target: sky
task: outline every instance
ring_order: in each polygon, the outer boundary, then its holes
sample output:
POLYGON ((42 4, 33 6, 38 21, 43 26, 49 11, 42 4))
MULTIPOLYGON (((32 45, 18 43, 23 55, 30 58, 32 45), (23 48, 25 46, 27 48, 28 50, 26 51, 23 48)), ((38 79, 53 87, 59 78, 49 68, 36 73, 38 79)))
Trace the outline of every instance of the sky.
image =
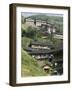
POLYGON ((38 13, 26 12, 22 12, 22 14, 21 12, 22 16, 27 17, 34 15, 41 15, 39 14, 43 15, 52 16, 57 16, 62 17, 63 15, 64 14, 59 14, 47 13, 38 13))

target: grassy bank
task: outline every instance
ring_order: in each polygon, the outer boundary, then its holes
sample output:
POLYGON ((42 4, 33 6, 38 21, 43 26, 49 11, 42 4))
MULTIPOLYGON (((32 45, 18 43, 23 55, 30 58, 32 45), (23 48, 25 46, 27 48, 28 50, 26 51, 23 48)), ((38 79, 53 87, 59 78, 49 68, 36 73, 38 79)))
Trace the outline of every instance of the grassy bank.
POLYGON ((22 78, 24 76, 45 76, 46 74, 42 68, 40 67, 35 59, 29 55, 28 54, 26 51, 22 50, 22 61, 21 70, 22 70, 21 74, 22 78))

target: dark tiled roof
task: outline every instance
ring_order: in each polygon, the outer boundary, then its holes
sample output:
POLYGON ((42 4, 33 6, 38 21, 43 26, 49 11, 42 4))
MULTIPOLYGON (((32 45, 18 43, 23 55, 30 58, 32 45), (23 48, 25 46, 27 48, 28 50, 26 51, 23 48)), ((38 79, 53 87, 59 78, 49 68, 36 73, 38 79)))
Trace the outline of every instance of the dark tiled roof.
POLYGON ((32 48, 24 49, 29 52, 28 53, 32 55, 45 54, 52 54, 56 53, 63 52, 63 48, 60 48, 52 50, 46 50, 48 49, 44 50, 46 49, 39 50, 41 49, 37 50, 32 48))
POLYGON ((46 42, 32 42, 29 44, 34 45, 46 46, 53 47, 53 45, 49 42, 50 43, 46 42))

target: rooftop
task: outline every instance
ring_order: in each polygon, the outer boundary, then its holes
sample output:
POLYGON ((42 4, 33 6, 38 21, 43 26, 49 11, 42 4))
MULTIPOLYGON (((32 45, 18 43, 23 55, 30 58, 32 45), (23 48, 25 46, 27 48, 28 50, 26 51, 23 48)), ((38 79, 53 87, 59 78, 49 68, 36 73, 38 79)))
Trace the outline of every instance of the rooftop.
POLYGON ((63 48, 60 48, 52 50, 47 50, 41 49, 43 50, 37 49, 39 50, 31 48, 24 49, 29 52, 28 53, 32 55, 45 54, 55 54, 62 53, 63 52, 63 48))
POLYGON ((32 42, 29 44, 34 45, 46 46, 53 47, 53 44, 50 42, 37 42, 39 41, 35 42, 36 41, 32 42))

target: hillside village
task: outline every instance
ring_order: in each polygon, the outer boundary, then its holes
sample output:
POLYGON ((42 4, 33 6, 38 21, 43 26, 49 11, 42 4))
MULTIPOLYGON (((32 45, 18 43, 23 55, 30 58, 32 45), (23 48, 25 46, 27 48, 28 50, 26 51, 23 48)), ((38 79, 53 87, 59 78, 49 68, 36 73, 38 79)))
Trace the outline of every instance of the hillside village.
MULTIPOLYGON (((63 36, 62 32, 59 32, 58 29, 59 29, 57 25, 49 22, 47 20, 35 19, 37 18, 33 19, 29 17, 30 18, 24 18, 22 15, 22 22, 21 20, 22 24, 21 26, 22 32, 22 50, 26 51, 27 54, 34 59, 42 70, 44 73, 45 71, 45 75, 62 75, 63 73, 63 36)), ((33 74, 33 75, 30 76, 37 76, 33 74)), ((28 77, 27 71, 26 74, 28 77)), ((23 77, 23 74, 22 75, 23 77)))

